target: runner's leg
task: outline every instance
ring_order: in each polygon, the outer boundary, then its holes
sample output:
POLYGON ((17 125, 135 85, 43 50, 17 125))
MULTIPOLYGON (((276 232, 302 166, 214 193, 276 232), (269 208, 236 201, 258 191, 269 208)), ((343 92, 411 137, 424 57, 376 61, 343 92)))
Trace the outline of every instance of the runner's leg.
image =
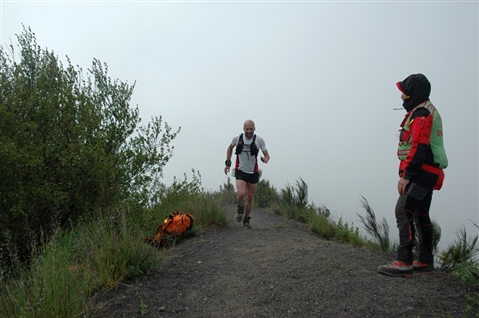
POLYGON ((257 186, 256 182, 255 184, 247 183, 247 199, 245 215, 247 217, 249 217, 253 207, 254 203, 254 197, 256 190, 257 186))
POLYGON ((244 207, 245 203, 246 191, 247 184, 244 180, 236 179, 237 195, 238 206, 240 207, 244 207))

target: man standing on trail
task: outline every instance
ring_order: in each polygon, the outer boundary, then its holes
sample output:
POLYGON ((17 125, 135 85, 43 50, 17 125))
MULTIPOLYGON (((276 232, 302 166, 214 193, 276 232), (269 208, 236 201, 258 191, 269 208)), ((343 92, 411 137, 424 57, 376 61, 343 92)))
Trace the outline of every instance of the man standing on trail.
POLYGON ((434 271, 433 246, 433 230, 429 214, 433 191, 441 189, 444 178, 444 170, 448 164, 443 142, 443 133, 441 116, 429 99, 431 84, 423 74, 414 74, 409 76, 403 81, 396 84, 398 88, 402 93, 403 106, 407 112, 400 126, 398 155, 400 162, 398 188, 399 197, 395 209, 395 213, 399 234, 399 244, 397 248, 397 260, 391 264, 379 266, 378 272, 386 275, 412 277, 414 271, 429 272, 434 271), (418 233, 418 251, 417 260, 413 260, 413 251, 416 229, 418 233))
POLYGON ((235 147, 236 161, 234 169, 235 173, 237 192, 238 208, 235 221, 239 222, 243 221, 244 228, 251 228, 250 223, 250 215, 254 202, 254 197, 259 179, 259 171, 257 157, 260 149, 264 156, 260 158, 262 162, 267 163, 270 159, 264 139, 254 134, 255 130, 255 123, 251 120, 245 120, 243 129, 244 133, 234 137, 227 149, 227 153, 224 171, 226 175, 230 171, 232 154, 235 147), (246 211, 245 208, 245 197, 246 199, 246 211))

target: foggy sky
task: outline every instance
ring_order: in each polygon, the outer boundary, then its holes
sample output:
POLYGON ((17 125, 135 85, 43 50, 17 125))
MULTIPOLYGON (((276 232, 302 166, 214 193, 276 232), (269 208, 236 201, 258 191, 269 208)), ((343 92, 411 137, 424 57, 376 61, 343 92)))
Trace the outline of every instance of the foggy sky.
POLYGON ((451 243, 458 228, 464 226, 470 234, 478 234, 472 222, 479 223, 478 210, 478 20, 478 2, 328 2, 324 1, 254 2, 230 1, 208 2, 81 2, 1 1, 1 45, 16 43, 16 35, 22 33, 22 24, 33 29, 40 47, 52 50, 62 59, 67 55, 75 65, 88 69, 94 57, 108 64, 110 77, 136 84, 131 106, 139 106, 141 116, 146 123, 153 116, 160 116, 175 129, 181 126, 181 132, 174 141, 174 156, 165 169, 165 183, 171 183, 174 176, 182 180, 185 172, 191 179, 191 168, 200 171, 205 190, 216 191, 227 179, 223 172, 226 149, 232 138, 241 132, 245 119, 255 120, 257 134, 264 138, 272 160, 266 165, 260 163, 264 177, 278 189, 295 184, 300 177, 308 184, 310 200, 317 205, 326 205, 334 216, 361 228, 356 212, 363 213, 359 195, 366 197, 379 219, 386 218, 391 228, 391 239, 398 240, 393 211, 397 197, 398 160, 396 155, 399 125, 406 111, 400 109, 402 102, 395 83, 414 73, 424 73, 432 84, 431 99, 443 118, 445 147, 450 161, 443 189, 434 193, 431 215, 441 226, 443 235, 442 244, 451 243))

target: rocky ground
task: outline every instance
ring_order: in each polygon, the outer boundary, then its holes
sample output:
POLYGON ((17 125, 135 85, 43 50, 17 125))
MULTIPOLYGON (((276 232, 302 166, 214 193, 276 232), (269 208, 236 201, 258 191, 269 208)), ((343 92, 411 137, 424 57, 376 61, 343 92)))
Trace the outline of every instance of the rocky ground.
POLYGON ((254 208, 251 221, 252 229, 246 229, 234 221, 235 205, 226 210, 230 221, 229 227, 209 230, 199 236, 190 239, 167 250, 159 270, 131 281, 123 282, 113 289, 98 293, 93 299, 96 309, 94 317, 294 317, 479 317, 479 310, 476 306, 472 312, 466 309, 470 303, 465 296, 477 293, 478 289, 444 272, 436 270, 434 275, 415 274, 414 278, 402 278, 388 277, 377 273, 377 267, 395 260, 393 255, 375 250, 324 240, 309 231, 307 225, 283 218, 258 208, 254 208))

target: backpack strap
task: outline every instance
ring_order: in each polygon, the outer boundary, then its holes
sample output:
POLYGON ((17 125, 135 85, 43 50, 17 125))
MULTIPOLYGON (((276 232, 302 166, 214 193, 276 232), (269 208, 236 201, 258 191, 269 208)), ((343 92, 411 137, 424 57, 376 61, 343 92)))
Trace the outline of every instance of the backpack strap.
POLYGON ((256 138, 256 135, 254 135, 253 140, 250 146, 250 152, 251 156, 257 156, 259 152, 258 148, 257 147, 255 142, 256 138))
POLYGON ((238 155, 241 153, 244 145, 243 137, 243 133, 242 132, 239 136, 239 140, 237 146, 236 144, 236 149, 235 154, 238 155))
MULTIPOLYGON (((242 132, 239 136, 239 140, 237 145, 236 148, 235 154, 238 155, 241 153, 244 146, 243 134, 242 132)), ((255 142, 256 138, 256 134, 254 134, 252 144, 251 142, 250 148, 250 152, 252 156, 257 156, 259 152, 255 142)))

